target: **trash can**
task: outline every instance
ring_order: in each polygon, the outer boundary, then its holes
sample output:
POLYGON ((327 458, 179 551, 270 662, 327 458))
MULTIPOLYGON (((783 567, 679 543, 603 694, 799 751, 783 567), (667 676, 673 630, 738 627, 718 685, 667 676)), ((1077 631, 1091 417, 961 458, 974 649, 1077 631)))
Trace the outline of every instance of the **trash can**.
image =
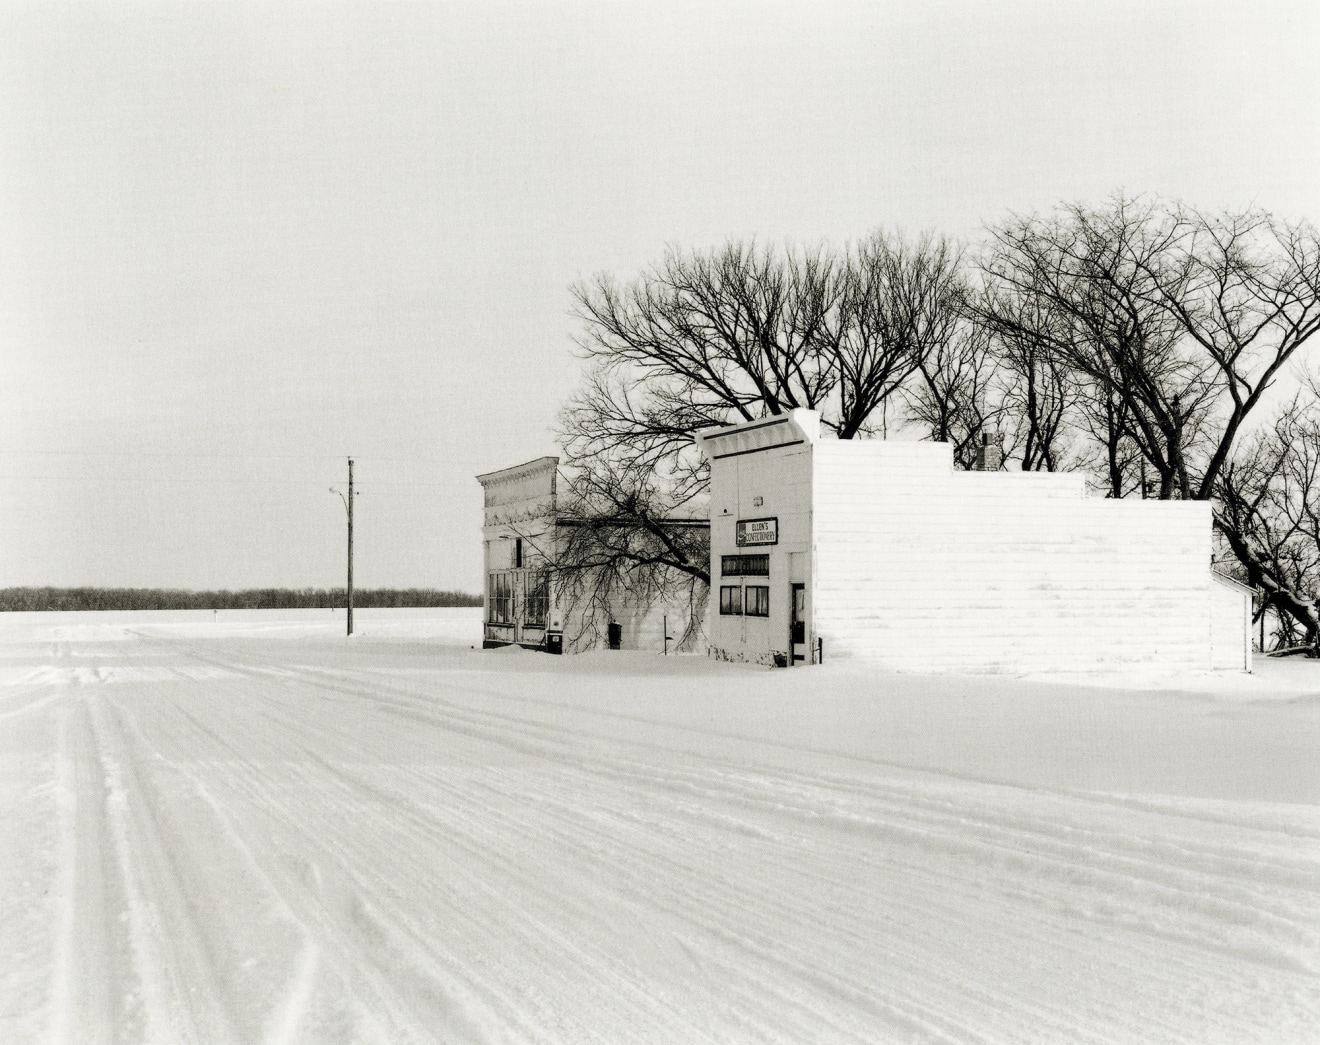
POLYGON ((548 632, 545 637, 545 651, 548 653, 558 655, 562 654, 562 633, 556 632, 548 632))

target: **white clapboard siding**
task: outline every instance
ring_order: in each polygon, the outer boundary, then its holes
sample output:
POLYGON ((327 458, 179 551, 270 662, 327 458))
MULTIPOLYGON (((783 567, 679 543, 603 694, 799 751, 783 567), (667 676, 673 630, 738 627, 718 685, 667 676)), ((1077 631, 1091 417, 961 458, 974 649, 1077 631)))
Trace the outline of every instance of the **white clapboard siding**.
POLYGON ((1193 502, 1130 502, 1086 498, 1082 479, 1075 475, 955 472, 946 444, 820 441, 813 447, 814 631, 824 642, 826 658, 864 655, 907 670, 1077 670, 1145 663, 1201 668, 1210 667, 1208 573, 1211 529, 1207 505, 1193 502))

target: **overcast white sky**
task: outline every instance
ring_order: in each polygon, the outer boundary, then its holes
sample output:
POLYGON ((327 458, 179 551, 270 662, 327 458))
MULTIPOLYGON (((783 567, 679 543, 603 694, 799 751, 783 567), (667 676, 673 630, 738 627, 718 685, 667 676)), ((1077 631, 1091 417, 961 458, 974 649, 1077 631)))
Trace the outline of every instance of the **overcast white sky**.
POLYGON ((1100 200, 1116 189, 1165 193, 1208 207, 1257 204, 1286 217, 1320 219, 1320 3, 1296 2, 880 2, 864 3, 498 3, 329 6, 0 5, 0 584, 229 587, 342 584, 343 506, 328 490, 358 460, 357 584, 480 588, 480 473, 555 451, 554 416, 579 380, 567 286, 602 269, 629 277, 672 245, 709 247, 731 236, 842 242, 884 225, 969 237, 1010 210, 1047 209, 1060 200, 1100 200))

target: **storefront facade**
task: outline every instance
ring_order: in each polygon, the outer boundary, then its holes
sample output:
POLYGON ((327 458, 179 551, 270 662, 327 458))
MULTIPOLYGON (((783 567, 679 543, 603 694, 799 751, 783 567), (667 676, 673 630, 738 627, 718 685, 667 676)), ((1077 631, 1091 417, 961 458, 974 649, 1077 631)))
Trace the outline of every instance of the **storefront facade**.
POLYGON ((558 653, 562 648, 563 622, 554 598, 552 575, 556 538, 558 458, 544 457, 517 466, 477 477, 484 490, 483 556, 485 585, 483 644, 488 647, 516 644, 558 653))
POLYGON ((796 420, 787 416, 704 433, 697 440, 711 463, 711 596, 708 604, 707 630, 713 655, 728 660, 788 665, 812 663, 820 657, 811 623, 812 587, 811 442, 796 420))

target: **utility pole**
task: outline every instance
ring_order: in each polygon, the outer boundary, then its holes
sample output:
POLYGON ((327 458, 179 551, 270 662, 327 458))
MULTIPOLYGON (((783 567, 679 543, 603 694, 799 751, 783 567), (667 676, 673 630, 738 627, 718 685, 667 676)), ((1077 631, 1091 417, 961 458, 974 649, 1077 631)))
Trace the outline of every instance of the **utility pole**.
POLYGON ((353 477, 353 461, 351 456, 348 460, 347 532, 347 635, 351 636, 353 632, 353 510, 354 500, 353 477))
POLYGON ((347 515, 347 585, 346 589, 347 635, 353 635, 353 503, 354 499, 353 478, 353 461, 351 456, 348 460, 348 492, 346 498, 343 492, 332 486, 330 492, 339 495, 345 506, 347 515))

